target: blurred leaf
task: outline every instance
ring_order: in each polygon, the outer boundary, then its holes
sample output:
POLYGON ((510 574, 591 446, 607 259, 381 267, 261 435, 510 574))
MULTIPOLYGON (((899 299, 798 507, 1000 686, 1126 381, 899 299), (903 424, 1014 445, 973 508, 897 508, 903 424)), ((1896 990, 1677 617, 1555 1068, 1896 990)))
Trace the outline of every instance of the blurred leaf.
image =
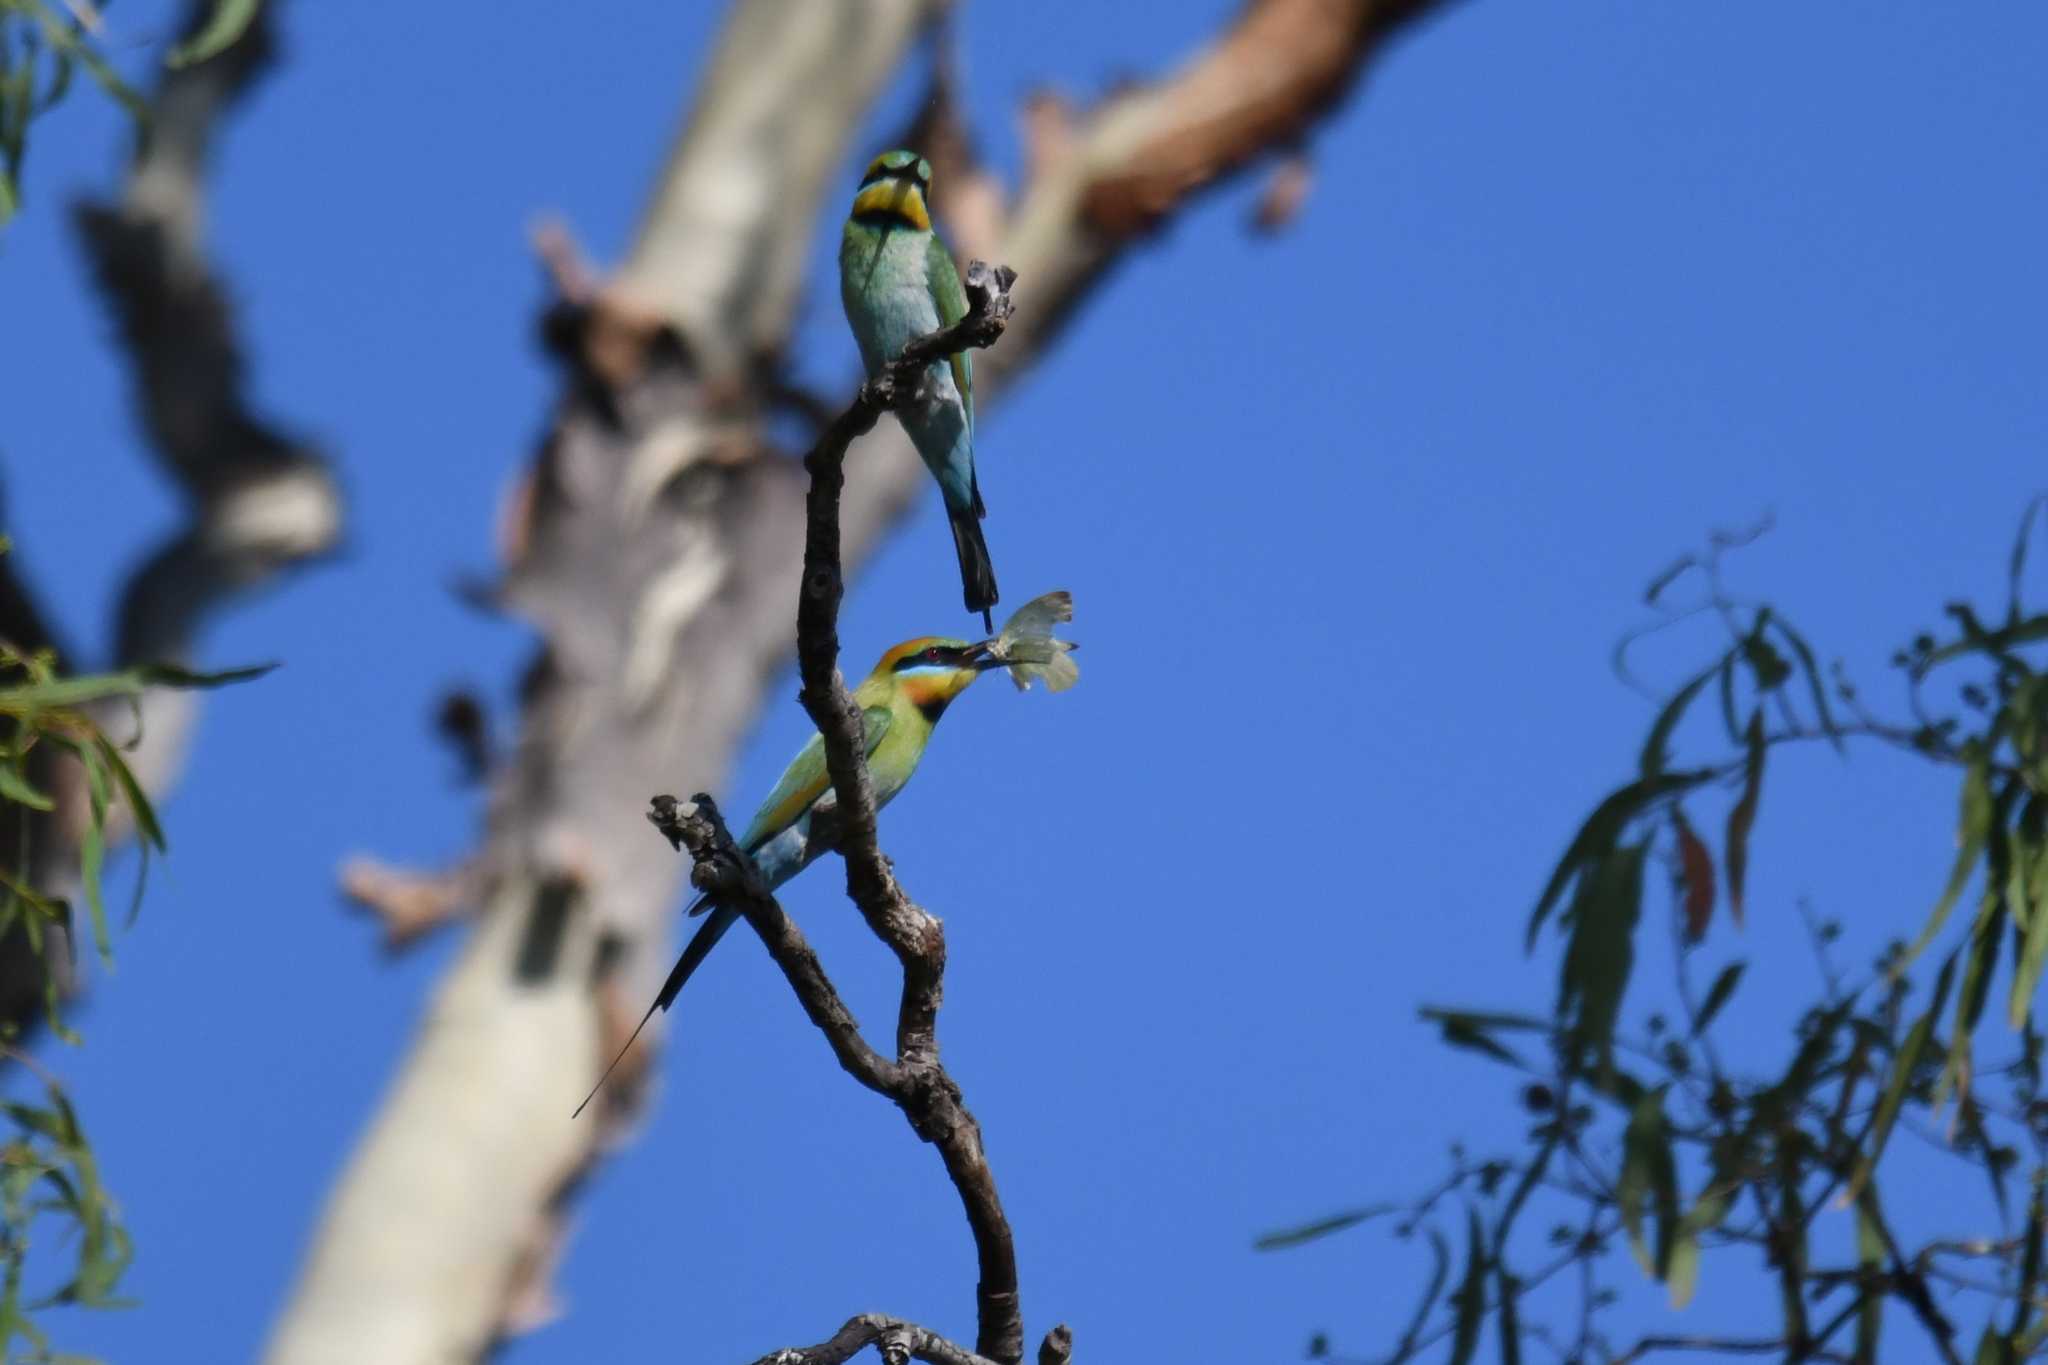
POLYGON ((1811 695, 1822 730, 1838 752, 1844 752, 1845 748, 1840 731, 1832 715, 1827 699, 1826 685, 1811 649, 1803 637, 1781 618, 1773 622, 1777 630, 1792 648, 1809 683, 1811 695))
POLYGON ((1571 933, 1562 968, 1557 1014, 1570 1028, 1576 1059, 1589 1049, 1600 1059, 1602 1070, 1611 1061, 1612 1037, 1634 963, 1633 937, 1640 915, 1643 874, 1648 845, 1641 842, 1614 850, 1583 875, 1569 915, 1571 933))
POLYGON ((2012 1365, 2013 1359, 2008 1343, 2002 1338, 1993 1326, 1987 1325, 1982 1333, 1973 1360, 1973 1365, 2012 1365))
POLYGON ((1759 707, 1752 711, 1746 732, 1746 754, 1742 795, 1728 816, 1724 853, 1726 861, 1731 914, 1738 928, 1743 924, 1749 834, 1754 822, 1760 795, 1767 746, 1761 711, 1759 707))
POLYGON ((1687 709, 1702 689, 1720 671, 1721 663, 1717 662, 1686 683, 1670 700, 1656 718, 1641 752, 1640 766, 1643 779, 1652 780, 1665 770, 1667 744, 1671 734, 1687 709))
POLYGON ((1428 1021, 1439 1022, 1455 1019, 1478 1029, 1549 1033, 1554 1031, 1555 1025, 1551 1019, 1532 1015, 1503 1012, 1457 1010, 1432 1006, 1422 1006, 1417 1013, 1428 1021))
POLYGON ((2044 1231, 2048 1231, 2048 1202, 2044 1202, 2044 1172, 2036 1171, 2027 1218, 2025 1241, 2013 1314, 2008 1334, 2016 1346, 2025 1341, 2029 1318, 2034 1311, 2041 1287, 2044 1261, 2044 1231))
POLYGON ((88 785, 90 812, 89 822, 80 839, 81 881, 92 925, 95 943, 103 962, 111 967, 112 957, 110 930, 103 901, 102 880, 106 815, 108 796, 105 773, 94 750, 80 745, 76 750, 83 763, 88 785))
POLYGON ((100 828, 94 824, 82 832, 80 843, 81 883, 87 904, 96 946, 104 961, 111 965, 111 939, 103 899, 101 879, 104 850, 104 837, 100 828))
POLYGON ((2023 512, 2009 561, 2008 621, 2018 621, 2021 611, 2021 586, 2030 540, 2031 525, 2037 513, 2043 513, 2043 526, 2048 529, 2048 495, 2038 495, 2029 501, 2023 512))
POLYGON ((141 665, 128 671, 140 678, 143 684, 177 688, 207 690, 253 680, 269 674, 281 666, 278 661, 209 672, 198 672, 170 663, 153 663, 141 665))
POLYGON ((153 807, 130 769, 114 746, 103 735, 96 737, 96 746, 127 801, 132 815, 143 838, 159 851, 167 851, 167 842, 153 807))
POLYGON ((1487 1260, 1484 1233, 1477 1210, 1468 1207, 1468 1261, 1464 1279, 1453 1299, 1457 1315, 1450 1365, 1468 1365, 1476 1351, 1484 1314, 1487 1260))
POLYGON ((2017 1031, 2026 1024, 2048 955, 2048 839, 2031 834, 2017 837, 2011 856, 2015 867, 2024 869, 2022 893, 2025 903, 2014 907, 2015 917, 2024 919, 2022 944, 2012 983, 2008 1010, 2010 1026, 2017 1031))
POLYGON ((1957 956, 1952 953, 1941 968, 1930 1007, 1917 1018, 1895 1056, 1891 1073, 1873 1120, 1869 1138, 1850 1182, 1838 1201, 1842 1207, 1853 1203, 1868 1184, 1894 1125, 1914 1068, 1931 1035, 1935 1021, 1944 1007, 1953 979, 1957 956))
POLYGON ((271 663, 213 673, 199 673, 169 664, 147 664, 113 673, 47 680, 0 689, 0 711, 18 713, 60 707, 73 707, 104 698, 139 695, 152 685, 186 689, 208 689, 254 679, 272 671, 278 665, 271 663))
POLYGON ((1450 1249, 1442 1234, 1431 1227, 1428 1231, 1433 1259, 1433 1268, 1430 1281, 1393 1353, 1386 1360, 1385 1365, 1402 1365, 1413 1357, 1419 1347, 1421 1333, 1443 1292, 1448 1280, 1450 1264, 1450 1249))
POLYGON ((1985 848, 1990 831, 1993 803, 1989 787, 1987 759, 1980 748, 1974 755, 1966 772, 1961 795, 1957 856, 1945 889, 1917 939, 1892 967, 1894 978, 1923 951, 1939 931, 1967 883, 1985 848))
POLYGON ((1306 1244, 1397 1210, 1398 1206, 1393 1204, 1381 1204, 1346 1211, 1305 1224, 1260 1235, 1254 1242, 1254 1249, 1264 1251, 1278 1250, 1306 1244))
POLYGON ((1862 1361, 1877 1361, 1876 1351, 1883 1319, 1884 1292, 1876 1277, 1881 1273, 1885 1256, 1884 1240, 1872 1213, 1873 1192, 1866 1191, 1856 1202, 1856 1236, 1859 1267, 1869 1279, 1860 1288, 1855 1359, 1862 1361))
POLYGON ((1624 1133, 1622 1167, 1616 1187, 1616 1200, 1630 1248, 1644 1274, 1662 1280, 1668 1267, 1678 1220, 1677 1172, 1664 1105, 1668 1087, 1659 1086, 1637 1102, 1624 1133), (1657 1244, 1653 1253, 1643 1234, 1643 1220, 1646 1204, 1653 1201, 1657 1220, 1657 1244))
POLYGON ((1724 967, 1712 983, 1702 1003, 1692 1031, 1695 1037, 1703 1035, 1718 1013, 1732 996, 1739 984, 1747 963, 1736 961, 1724 967))
POLYGON ((33 787, 11 762, 0 761, 0 796, 40 811, 52 810, 54 805, 53 799, 33 787))
POLYGON ((1654 801, 1689 789, 1709 780, 1713 774, 1705 772, 1665 773, 1633 782, 1607 796, 1581 826, 1552 874, 1532 914, 1526 933, 1526 949, 1533 950, 1538 931, 1569 885, 1588 865, 1600 862, 1612 851, 1629 821, 1654 801))
MULTIPOLYGON (((1971 1082, 1972 1039, 1987 999, 1991 978, 1994 972, 2006 918, 2004 895, 1995 886, 1988 883, 1980 899, 1980 908, 1972 926, 1952 1030, 1949 1052, 1932 1101, 1938 1110, 1950 1088, 1967 1096, 1971 1082)), ((1994 862, 2005 858, 2004 840, 1999 838, 1994 862)))
POLYGON ((1692 829, 1681 809, 1673 808, 1673 827, 1678 843, 1684 894, 1683 910, 1686 941, 1696 943, 1702 939, 1709 925, 1714 899, 1714 873, 1711 855, 1692 829))
POLYGON ((199 32, 172 50, 167 59, 168 65, 175 68, 191 65, 211 58, 229 47, 243 35, 255 18, 259 9, 259 0, 216 0, 213 10, 199 32))
POLYGON ((1976 1099, 1965 1091, 1958 1104, 1957 1124, 1975 1151, 1985 1156, 1981 1164, 1991 1185, 1995 1203, 2002 1219, 2009 1218, 2009 1204, 2006 1186, 2006 1168, 2004 1164, 1989 1157, 1996 1145, 1983 1120, 1982 1109, 1976 1099))
POLYGON ((80 67, 137 122, 147 122, 148 111, 140 95, 115 72, 95 46, 73 25, 66 23, 47 7, 38 5, 33 11, 43 38, 62 61, 74 62, 80 67))
POLYGON ((1440 1024, 1443 1040, 1450 1045, 1478 1052, 1511 1065, 1520 1067, 1526 1065, 1519 1055, 1489 1036, 1487 1029, 1498 1027, 1522 1028, 1529 1027, 1548 1033, 1550 1026, 1547 1021, 1529 1020, 1518 1022, 1504 1022, 1518 1017, 1498 1016, 1425 1007, 1420 1010, 1421 1017, 1440 1024))
POLYGON ((1665 1279, 1671 1309, 1681 1310, 1687 1307, 1696 1292, 1699 1272, 1700 1249, 1697 1233, 1681 1228, 1674 1242, 1665 1279))

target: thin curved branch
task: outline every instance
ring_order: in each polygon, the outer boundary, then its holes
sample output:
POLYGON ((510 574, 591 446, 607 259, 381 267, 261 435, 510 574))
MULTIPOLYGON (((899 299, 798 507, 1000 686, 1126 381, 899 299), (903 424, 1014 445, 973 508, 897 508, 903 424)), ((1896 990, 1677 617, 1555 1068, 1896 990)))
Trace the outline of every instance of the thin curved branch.
POLYGON ((839 843, 847 868, 848 892, 870 927, 898 957, 904 977, 897 1033, 897 1062, 905 1070, 905 1085, 892 1095, 920 1137, 935 1144, 959 1193, 974 1237, 979 1261, 977 1350, 1005 1364, 1022 1360, 1023 1336, 1014 1243, 982 1146, 978 1125, 963 1103, 959 1088, 938 1060, 936 1028, 946 954, 943 926, 905 894, 876 843, 874 794, 865 761, 863 721, 838 672, 837 616, 844 589, 840 545, 840 508, 846 449, 853 436, 873 427, 882 410, 908 400, 931 361, 967 346, 985 347, 1001 336, 1013 310, 1008 294, 1015 272, 975 261, 964 274, 969 308, 961 322, 915 341, 868 385, 804 460, 812 479, 807 497, 804 564, 797 616, 800 699, 821 733, 838 809, 839 843))

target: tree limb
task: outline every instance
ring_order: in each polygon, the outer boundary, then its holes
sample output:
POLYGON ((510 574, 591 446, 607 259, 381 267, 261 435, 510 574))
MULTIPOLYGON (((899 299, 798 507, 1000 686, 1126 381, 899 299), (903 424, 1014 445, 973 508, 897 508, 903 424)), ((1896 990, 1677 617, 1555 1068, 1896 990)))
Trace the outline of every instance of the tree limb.
MULTIPOLYGON (((209 60, 167 70, 149 101, 149 114, 118 201, 81 201, 73 222, 125 352, 147 448, 187 499, 186 521, 127 578, 117 607, 110 664, 186 660, 204 620, 243 595, 332 550, 340 539, 343 503, 325 455, 251 408, 228 285, 207 258, 204 229, 205 178, 210 150, 224 120, 274 62, 268 6, 233 45, 209 60)), ((152 797, 175 783, 200 705, 194 692, 155 688, 133 709, 124 702, 92 707, 95 718, 115 740, 137 739, 126 761, 152 797)), ((38 780, 57 800, 57 810, 36 824, 31 881, 62 897, 76 886, 78 841, 88 823, 88 795, 82 769, 51 752, 38 780)), ((71 957, 59 937, 51 954, 35 953, 17 929, 0 942, 0 1020, 29 1027, 40 1017, 44 975, 71 957)), ((17 644, 35 647, 36 614, 10 572, 5 621, 17 644)), ((211 4, 188 5, 184 34, 206 21, 211 4)), ((117 839, 133 831, 124 805, 108 830, 117 839)))
POLYGON ((936 1029, 946 954, 943 926, 905 894, 878 845, 875 798, 866 762, 862 718, 838 671, 837 614, 843 595, 839 516, 846 453, 853 438, 873 427, 882 412, 911 399, 930 362, 968 346, 985 347, 1000 337, 1013 311, 1008 294, 1015 273, 977 261, 965 273, 969 310, 960 322, 911 342, 828 429, 804 461, 811 474, 803 575, 797 615, 801 699, 821 734, 834 794, 831 840, 846 862, 849 893, 870 927, 894 952, 904 972, 894 1063, 869 1047, 802 935, 752 873, 707 795, 698 794, 687 807, 656 796, 651 818, 673 845, 692 852, 692 883, 740 909, 759 934, 846 1071, 898 1105, 919 1137, 937 1146, 966 1212, 979 1259, 977 1352, 1004 1365, 1023 1359, 1023 1333, 1014 1242, 980 1139, 979 1127, 939 1057, 936 1029))

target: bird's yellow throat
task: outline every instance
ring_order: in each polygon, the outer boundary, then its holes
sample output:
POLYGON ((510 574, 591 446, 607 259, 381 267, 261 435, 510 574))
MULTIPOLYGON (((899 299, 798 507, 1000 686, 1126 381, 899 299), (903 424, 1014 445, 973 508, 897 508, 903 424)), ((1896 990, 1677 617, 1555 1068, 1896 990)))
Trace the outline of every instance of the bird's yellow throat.
POLYGON ((913 181, 891 178, 868 185, 859 191, 853 203, 852 214, 857 218, 870 214, 883 215, 899 219, 917 230, 930 231, 931 224, 921 188, 913 181))

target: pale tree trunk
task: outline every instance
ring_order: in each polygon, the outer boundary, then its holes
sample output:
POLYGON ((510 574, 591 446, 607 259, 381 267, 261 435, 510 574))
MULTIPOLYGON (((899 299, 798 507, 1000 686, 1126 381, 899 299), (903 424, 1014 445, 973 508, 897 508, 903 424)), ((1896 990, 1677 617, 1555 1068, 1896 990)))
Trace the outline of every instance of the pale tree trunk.
MULTIPOLYGON (((403 935, 458 907, 475 912, 469 941, 439 986, 374 1121, 334 1187, 268 1351, 274 1365, 469 1361, 550 1311, 548 1284, 569 1197, 646 1097, 644 1049, 594 1122, 565 1122, 667 967, 682 864, 644 822, 652 793, 717 787, 770 682, 790 659, 804 520, 804 473, 765 436, 813 230, 860 155, 850 142, 876 95, 945 6, 941 0, 742 0, 735 5, 627 261, 608 285, 592 286, 558 241, 552 250, 562 295, 549 328, 566 376, 554 423, 502 531, 506 569, 495 600, 539 632, 516 747, 493 774, 482 846, 460 872, 430 879, 359 868, 349 884, 403 935)), ((1014 205, 976 164, 943 96, 917 130, 959 251, 1015 267, 1018 316, 1001 344, 976 363, 983 411, 1038 357, 1099 275, 1199 188, 1297 140, 1344 93, 1381 40, 1430 1, 1255 0, 1225 34, 1171 78, 1078 113, 1042 101, 1029 112, 1032 170, 1014 205)), ((923 470, 892 421, 862 443, 842 507, 846 563, 858 564, 922 490, 923 470)))

